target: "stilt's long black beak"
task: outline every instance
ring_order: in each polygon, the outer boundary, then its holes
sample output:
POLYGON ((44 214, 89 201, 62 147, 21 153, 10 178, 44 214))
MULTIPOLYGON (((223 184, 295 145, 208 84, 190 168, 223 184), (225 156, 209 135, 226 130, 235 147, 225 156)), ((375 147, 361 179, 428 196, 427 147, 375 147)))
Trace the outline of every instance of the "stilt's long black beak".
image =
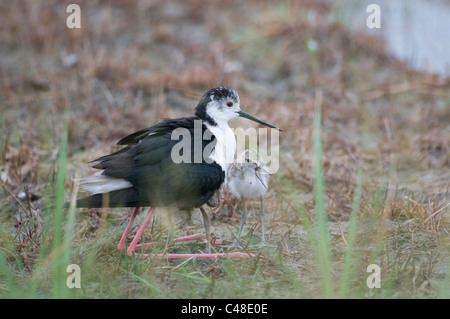
POLYGON ((273 128, 281 132, 283 131, 279 128, 272 125, 266 123, 252 116, 241 110, 238 112, 236 112, 240 115, 238 116, 251 120, 260 124, 268 127, 273 128))

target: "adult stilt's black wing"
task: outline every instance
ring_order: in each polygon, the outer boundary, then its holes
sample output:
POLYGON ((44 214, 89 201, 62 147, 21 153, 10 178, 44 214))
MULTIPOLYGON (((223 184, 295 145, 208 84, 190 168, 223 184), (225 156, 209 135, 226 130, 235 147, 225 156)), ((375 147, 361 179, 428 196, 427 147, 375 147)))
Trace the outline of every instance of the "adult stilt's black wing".
POLYGON ((200 207, 211 197, 224 181, 224 173, 219 165, 215 162, 207 163, 208 154, 202 154, 201 162, 195 163, 194 151, 195 147, 193 139, 182 145, 191 146, 183 148, 177 153, 171 154, 174 146, 188 136, 184 135, 179 139, 172 139, 172 132, 178 128, 185 129, 190 135, 199 134, 202 144, 202 151, 212 140, 202 138, 206 129, 205 125, 194 125, 194 121, 200 119, 193 117, 177 119, 167 119, 155 126, 138 131, 120 140, 118 144, 126 146, 114 153, 98 158, 93 168, 103 169, 103 174, 114 179, 128 182, 133 186, 122 189, 114 190, 105 194, 97 194, 78 201, 79 207, 113 207, 164 206, 175 204, 181 208, 200 207), (183 152, 191 152, 190 162, 175 163, 172 157, 178 155, 183 157, 183 152))

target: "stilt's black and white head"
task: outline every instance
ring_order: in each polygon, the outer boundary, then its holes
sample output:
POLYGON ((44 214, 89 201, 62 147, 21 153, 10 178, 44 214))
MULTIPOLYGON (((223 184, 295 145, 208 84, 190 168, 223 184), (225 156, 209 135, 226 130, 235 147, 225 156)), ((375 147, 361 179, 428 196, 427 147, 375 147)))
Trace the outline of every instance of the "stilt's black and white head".
POLYGON ((204 94, 195 110, 195 115, 207 123, 212 126, 220 126, 228 121, 240 116, 251 120, 268 127, 282 131, 280 129, 257 119, 241 110, 239 96, 236 90, 226 87, 217 87, 210 90, 204 94))

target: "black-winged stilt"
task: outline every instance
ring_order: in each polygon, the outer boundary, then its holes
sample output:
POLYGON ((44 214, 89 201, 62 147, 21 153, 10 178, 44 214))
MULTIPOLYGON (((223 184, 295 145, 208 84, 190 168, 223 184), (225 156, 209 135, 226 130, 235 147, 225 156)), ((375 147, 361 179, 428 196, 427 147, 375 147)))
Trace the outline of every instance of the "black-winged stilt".
MULTIPOLYGON (((228 125, 228 121, 240 116, 271 128, 280 129, 257 119, 241 110, 239 96, 235 90, 225 87, 218 87, 210 90, 203 95, 195 109, 195 116, 175 119, 165 119, 160 123, 136 132, 121 139, 117 144, 125 146, 114 153, 100 157, 92 162, 98 162, 93 167, 102 170, 92 175, 79 180, 81 187, 92 196, 77 200, 77 207, 93 208, 108 207, 136 207, 118 245, 119 250, 125 250, 125 242, 140 207, 151 207, 127 250, 129 256, 142 246, 137 244, 156 207, 172 205, 181 209, 199 208, 203 216, 206 234, 197 234, 176 239, 175 241, 198 239, 207 239, 207 254, 170 254, 158 257, 172 258, 199 257, 224 257, 237 258, 249 255, 242 253, 210 253, 210 218, 202 207, 220 187, 224 180, 229 163, 233 162, 236 149, 236 141, 234 133, 228 125), (180 138, 187 132, 189 136, 188 141, 180 138), (202 138, 209 134, 210 139, 202 138)), ((144 244, 145 248, 153 243, 144 244)), ((148 257, 153 255, 143 254, 148 257)))

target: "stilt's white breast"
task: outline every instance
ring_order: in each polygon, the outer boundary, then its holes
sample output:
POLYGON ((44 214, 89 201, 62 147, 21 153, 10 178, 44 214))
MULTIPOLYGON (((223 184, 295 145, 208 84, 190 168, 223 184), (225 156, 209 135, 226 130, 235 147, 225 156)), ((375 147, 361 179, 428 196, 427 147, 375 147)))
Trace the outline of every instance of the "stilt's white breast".
POLYGON ((206 123, 205 124, 207 127, 215 137, 216 141, 215 147, 210 156, 211 159, 221 166, 223 170, 227 175, 228 165, 233 162, 236 150, 236 138, 232 130, 225 121, 216 126, 212 126, 206 123))

